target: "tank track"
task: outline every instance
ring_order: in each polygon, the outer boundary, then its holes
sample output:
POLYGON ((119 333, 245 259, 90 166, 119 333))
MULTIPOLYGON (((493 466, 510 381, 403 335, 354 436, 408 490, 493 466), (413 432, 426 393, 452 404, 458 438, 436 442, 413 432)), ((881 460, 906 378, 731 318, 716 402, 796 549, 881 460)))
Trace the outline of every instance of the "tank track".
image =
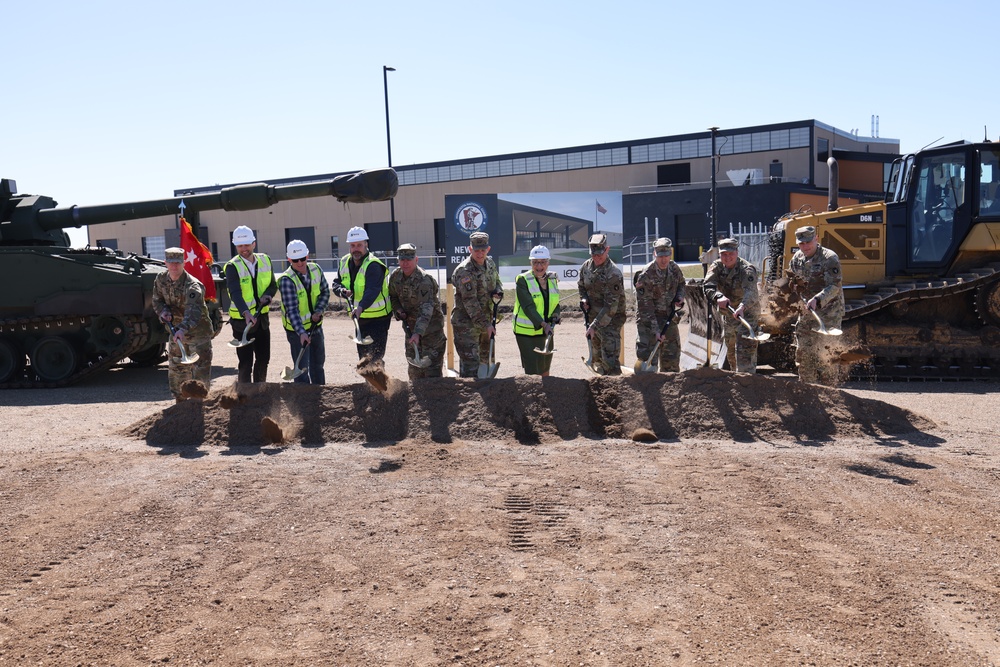
MULTIPOLYGON (((867 335, 867 317, 887 308, 908 302, 947 298, 969 291, 987 287, 1000 278, 1000 263, 994 263, 949 277, 927 280, 914 280, 885 286, 845 303, 844 329, 873 355, 867 363, 853 365, 849 377, 859 380, 942 381, 1000 379, 1000 345, 992 344, 997 332, 988 327, 977 336, 939 325, 940 334, 930 337, 940 342, 924 341, 918 336, 900 336, 898 341, 878 343, 867 335)), ((978 312, 979 318, 986 325, 992 324, 986 313, 978 312)), ((936 327, 929 322, 924 330, 933 332, 936 327)))
MULTIPOLYGON (((127 326, 128 334, 119 346, 110 351, 90 359, 83 359, 75 372, 58 382, 43 381, 34 376, 29 366, 27 370, 8 382, 0 383, 0 389, 35 388, 51 388, 67 386, 108 369, 131 354, 144 348, 149 340, 149 327, 143 316, 131 315, 121 316, 127 326)), ((88 315, 74 316, 12 318, 0 320, 0 336, 11 338, 20 343, 22 339, 29 337, 69 335, 79 334, 90 326, 94 318, 88 315)))

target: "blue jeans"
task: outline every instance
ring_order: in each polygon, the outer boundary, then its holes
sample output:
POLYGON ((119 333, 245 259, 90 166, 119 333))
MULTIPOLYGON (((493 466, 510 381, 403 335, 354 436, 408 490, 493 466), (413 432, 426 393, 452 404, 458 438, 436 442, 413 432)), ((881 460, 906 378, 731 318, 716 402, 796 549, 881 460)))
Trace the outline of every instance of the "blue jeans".
MULTIPOLYGON (((303 357, 303 361, 308 360, 308 369, 293 381, 297 383, 325 384, 325 349, 324 332, 320 326, 310 330, 311 338, 308 348, 303 357)), ((286 337, 291 347, 292 363, 294 364, 302 347, 299 334, 286 330, 286 337)))

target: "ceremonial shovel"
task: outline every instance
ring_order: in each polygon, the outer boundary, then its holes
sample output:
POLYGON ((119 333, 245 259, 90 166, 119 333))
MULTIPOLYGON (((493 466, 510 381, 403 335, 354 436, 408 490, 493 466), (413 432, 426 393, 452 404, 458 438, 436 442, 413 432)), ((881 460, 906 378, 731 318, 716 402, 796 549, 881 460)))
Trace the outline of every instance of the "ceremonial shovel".
POLYGON ((499 363, 495 363, 495 330, 497 319, 498 309, 500 301, 497 297, 497 295, 493 295, 494 303, 492 317, 492 325, 494 332, 490 337, 490 341, 488 359, 487 363, 480 363, 477 376, 481 379, 488 379, 495 378, 499 367, 499 363))
MULTIPOLYGON (((414 357, 413 359, 407 358, 408 364, 414 367, 424 369, 431 365, 431 359, 428 357, 421 357, 418 345, 413 342, 414 357)), ((412 337, 411 331, 407 325, 405 319, 401 321, 408 340, 412 337)))
POLYGON ((673 320, 677 310, 675 305, 671 311, 666 322, 660 331, 657 337, 657 341, 652 351, 646 360, 637 360, 634 366, 634 371, 638 373, 655 372, 658 366, 653 363, 661 343, 661 338, 666 332, 673 320))
MULTIPOLYGON (((593 366, 593 344, 592 339, 588 337, 587 339, 589 356, 585 359, 583 359, 585 365, 590 370, 596 374, 601 374, 593 366)), ((589 311, 582 307, 586 304, 586 300, 581 300, 581 309, 583 310, 585 321, 585 326, 589 329, 590 322, 589 317, 589 311)))
POLYGON ((554 325, 550 325, 550 333, 545 338, 543 348, 534 347, 534 352, 543 355, 550 356, 554 353, 553 344, 553 333, 554 325))
POLYGON ((229 347, 238 348, 244 347, 254 342, 255 338, 248 339, 249 332, 252 327, 248 325, 245 327, 244 331, 240 340, 234 339, 228 343, 229 347))
MULTIPOLYGON (((770 334, 763 332, 759 333, 755 332, 753 328, 746 319, 739 315, 738 319, 746 328, 750 334, 749 338, 758 341, 765 341, 770 338, 770 334)), ((728 309, 735 317, 736 311, 729 305, 728 309)))
POLYGON ((288 381, 293 380, 303 374, 306 369, 299 366, 300 363, 308 345, 303 345, 298 354, 294 365, 294 369, 286 366, 281 376, 283 380, 288 381))
MULTIPOLYGON (((193 364, 199 360, 199 354, 194 354, 188 357, 183 343, 175 340, 181 352, 180 363, 186 365, 193 364)), ((177 330, 171 323, 167 323, 172 336, 176 336, 177 330)))
MULTIPOLYGON (((818 323, 818 333, 829 336, 839 336, 843 333, 841 329, 835 328, 827 329, 823 321, 820 316, 815 310, 809 309, 806 304, 806 309, 811 313, 818 323)), ((802 303, 808 303, 804 298, 802 303)))
POLYGON ((354 323, 355 331, 354 337, 348 336, 354 342, 359 345, 370 345, 374 342, 371 336, 366 336, 362 338, 360 330, 360 325, 358 319, 354 314, 355 305, 352 299, 348 296, 347 301, 347 305, 351 312, 351 316, 354 323))

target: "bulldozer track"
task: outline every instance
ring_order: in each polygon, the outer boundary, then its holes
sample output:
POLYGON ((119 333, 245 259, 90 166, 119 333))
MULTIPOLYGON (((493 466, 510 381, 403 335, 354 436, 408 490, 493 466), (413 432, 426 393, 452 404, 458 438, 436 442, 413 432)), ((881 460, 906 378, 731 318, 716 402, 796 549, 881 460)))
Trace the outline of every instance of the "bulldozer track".
MULTIPOLYGON (((853 366, 850 372, 851 379, 860 380, 926 381, 994 380, 1000 377, 1000 345, 964 345, 960 343, 943 344, 923 343, 915 340, 912 345, 901 346, 895 345, 865 344, 873 356, 867 362, 853 366)), ((994 263, 946 278, 908 281, 880 288, 859 298, 845 302, 844 330, 853 325, 863 332, 867 324, 864 317, 898 303, 932 299, 940 299, 988 286, 1000 278, 1000 263, 994 263)), ((979 318, 987 325, 991 324, 986 313, 978 312, 979 318)), ((990 341, 984 332, 984 343, 990 341)))
MULTIPOLYGON (((59 381, 46 381, 37 377, 29 367, 8 381, 0 384, 0 389, 35 388, 53 388, 67 386, 111 367, 131 354, 143 349, 149 340, 149 328, 143 316, 125 315, 123 319, 128 333, 119 346, 107 352, 80 361, 73 373, 59 381)), ((20 349, 23 341, 40 337, 81 335, 95 319, 92 315, 73 316, 10 318, 0 321, 0 337, 17 343, 20 350, 26 353, 31 351, 20 349)))
POLYGON ((847 321, 876 311, 896 303, 911 300, 938 298, 971 290, 986 285, 1000 274, 1000 263, 995 263, 947 278, 922 281, 917 280, 880 288, 876 291, 846 302, 844 320, 847 321))

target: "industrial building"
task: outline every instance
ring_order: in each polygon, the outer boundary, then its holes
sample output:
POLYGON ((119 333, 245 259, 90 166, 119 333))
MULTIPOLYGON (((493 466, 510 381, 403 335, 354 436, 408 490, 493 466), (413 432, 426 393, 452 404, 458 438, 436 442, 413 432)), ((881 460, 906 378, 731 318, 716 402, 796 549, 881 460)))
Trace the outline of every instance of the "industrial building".
MULTIPOLYGON (((394 222, 389 202, 344 205, 331 198, 287 201, 263 210, 240 212, 187 210, 186 218, 196 225, 199 235, 220 263, 232 258, 231 229, 244 224, 256 231, 258 251, 270 254, 280 268, 288 240, 305 240, 324 269, 333 270, 333 259, 346 251, 346 231, 355 225, 367 228, 371 250, 391 254, 399 242, 415 243, 422 257, 446 255, 447 195, 549 192, 620 192, 622 197, 622 244, 657 234, 673 238, 677 261, 692 261, 709 242, 708 212, 711 208, 713 148, 715 142, 716 204, 718 229, 724 233, 731 223, 766 223, 806 205, 821 211, 827 207, 828 157, 836 157, 840 165, 840 202, 844 204, 881 198, 889 166, 899 152, 899 140, 859 136, 810 119, 769 125, 702 132, 636 140, 395 167, 401 184, 394 202, 394 222)), ((179 244, 177 215, 89 226, 89 243, 161 258, 165 247, 179 244)), ((530 230, 523 219, 512 227, 512 248, 531 247, 530 230)), ((332 178, 342 172, 265 181, 270 184, 304 183, 332 178)), ((567 240, 585 238, 587 220, 576 220, 563 231, 567 240)), ((214 192, 236 183, 175 190, 176 197, 214 192)))

